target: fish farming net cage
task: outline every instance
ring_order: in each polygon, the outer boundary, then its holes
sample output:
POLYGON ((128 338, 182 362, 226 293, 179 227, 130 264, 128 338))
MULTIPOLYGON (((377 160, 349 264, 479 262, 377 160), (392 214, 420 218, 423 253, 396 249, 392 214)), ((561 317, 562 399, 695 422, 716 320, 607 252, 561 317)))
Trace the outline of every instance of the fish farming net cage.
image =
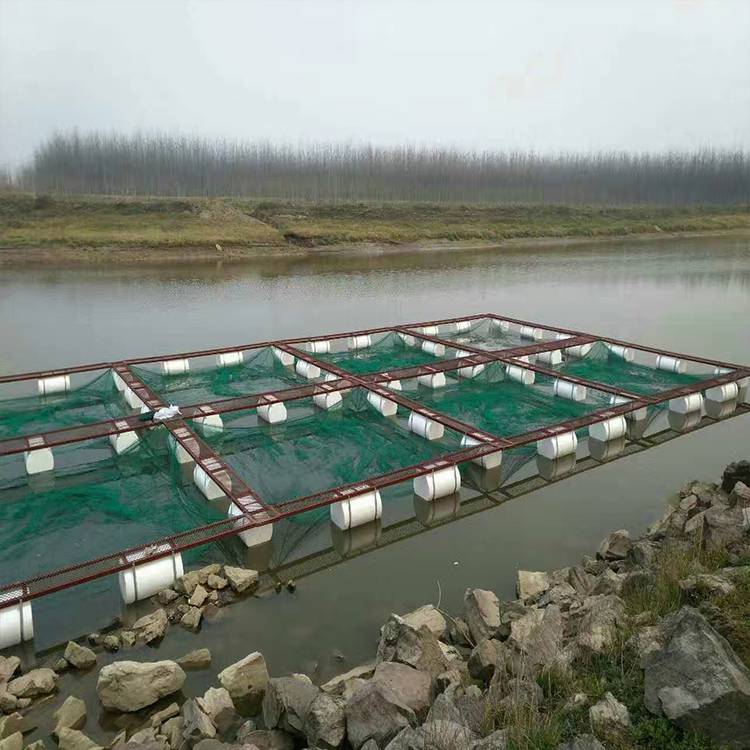
POLYGON ((667 352, 583 333, 488 314, 302 339, 284 340, 0 377, 0 609, 27 607, 36 597, 117 573, 125 602, 147 597, 210 549, 223 560, 288 559, 296 546, 308 551, 321 534, 363 536, 362 528, 388 520, 449 518, 468 496, 498 497, 523 467, 534 463, 534 472, 545 481, 564 476, 578 460, 608 460, 648 441, 649 433, 680 430, 746 411, 748 367, 667 352))

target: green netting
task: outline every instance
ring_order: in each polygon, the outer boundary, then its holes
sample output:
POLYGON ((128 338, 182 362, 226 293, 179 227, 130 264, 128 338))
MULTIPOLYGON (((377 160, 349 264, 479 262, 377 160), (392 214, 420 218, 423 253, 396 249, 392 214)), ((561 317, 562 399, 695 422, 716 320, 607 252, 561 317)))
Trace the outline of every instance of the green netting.
POLYGON ((640 395, 647 395, 677 387, 694 384, 711 375, 707 374, 703 377, 693 374, 681 374, 659 370, 633 362, 627 362, 623 359, 612 355, 603 343, 597 342, 584 358, 567 358, 563 364, 557 368, 560 372, 622 388, 627 391, 640 395))
MULTIPOLYGON (((431 459, 457 449, 461 438, 447 430, 443 440, 428 441, 408 431, 404 418, 385 418, 369 406, 361 393, 352 392, 338 409, 324 410, 298 402, 288 405, 288 421, 272 426, 257 422, 246 413, 227 416, 223 432, 205 433, 205 438, 250 487, 256 490, 265 502, 273 504, 354 482, 431 459)), ((308 523, 321 516, 321 512, 310 512, 294 518, 297 522, 308 523)))
POLYGON ((40 433, 104 420, 129 414, 131 411, 115 387, 111 373, 107 371, 81 386, 68 392, 46 396, 30 396, 0 400, 0 439, 40 433))
POLYGON ((418 346, 408 348, 396 334, 391 333, 376 341, 369 348, 353 351, 346 351, 312 355, 324 362, 329 362, 354 374, 366 374, 392 370, 398 368, 418 366, 435 363, 444 359, 422 351, 418 346))
POLYGON ((224 398, 286 389, 309 381, 297 375, 293 367, 284 367, 273 355, 272 351, 269 347, 253 351, 244 352, 245 361, 240 365, 228 367, 191 371, 183 375, 168 375, 143 367, 131 367, 133 373, 166 401, 182 405, 195 404, 224 398))
POLYGON ((163 447, 154 447, 159 436, 153 435, 122 456, 114 455, 106 439, 56 449, 56 471, 28 478, 22 470, 22 460, 16 456, 4 457, 0 465, 0 585, 27 578, 40 573, 84 561, 202 525, 224 517, 219 509, 204 501, 191 482, 181 488, 179 477, 169 472, 169 457, 163 447))
POLYGON ((512 330, 504 331, 497 325, 489 320, 473 321, 469 332, 458 332, 451 330, 451 326, 446 326, 447 330, 439 334, 441 338, 455 342, 458 347, 462 344, 476 348, 490 351, 516 347, 531 343, 529 340, 521 338, 519 330, 512 330))

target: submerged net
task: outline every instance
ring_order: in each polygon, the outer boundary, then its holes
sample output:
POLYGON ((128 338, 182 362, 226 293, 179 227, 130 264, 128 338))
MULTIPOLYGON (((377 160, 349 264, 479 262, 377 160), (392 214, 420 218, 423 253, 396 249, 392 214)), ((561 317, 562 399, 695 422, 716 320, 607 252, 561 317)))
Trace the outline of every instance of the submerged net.
POLYGON ((308 381, 297 375, 293 367, 285 367, 274 357, 271 348, 266 348, 244 352, 244 361, 241 365, 219 368, 213 366, 209 369, 191 371, 183 375, 166 375, 153 369, 131 366, 133 373, 167 402, 183 405, 189 405, 237 396, 261 393, 289 388, 308 381))
POLYGON ((43 396, 38 395, 4 399, 0 400, 0 439, 36 434, 105 420, 129 414, 131 411, 116 388, 111 372, 107 371, 81 386, 68 392, 43 396))
POLYGON ((518 329, 504 331, 493 320, 483 319, 478 321, 472 321, 470 330, 465 332, 456 332, 453 326, 446 326, 447 330, 443 331, 441 326, 440 337, 453 342, 458 346, 462 344, 476 348, 491 351, 517 347, 532 343, 527 339, 522 338, 518 329))

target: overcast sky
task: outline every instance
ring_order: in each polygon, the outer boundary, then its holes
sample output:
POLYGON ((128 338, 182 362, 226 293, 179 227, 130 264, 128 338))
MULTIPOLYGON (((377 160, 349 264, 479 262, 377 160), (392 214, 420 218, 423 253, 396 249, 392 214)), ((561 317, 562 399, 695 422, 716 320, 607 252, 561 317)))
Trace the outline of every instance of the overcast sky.
POLYGON ((0 163, 18 164, 51 132, 66 130, 164 131, 242 139, 265 139, 295 143, 331 141, 434 144, 486 149, 686 149, 705 146, 750 148, 750 2, 746 0, 626 0, 478 2, 327 0, 199 0, 0 0, 0 163))

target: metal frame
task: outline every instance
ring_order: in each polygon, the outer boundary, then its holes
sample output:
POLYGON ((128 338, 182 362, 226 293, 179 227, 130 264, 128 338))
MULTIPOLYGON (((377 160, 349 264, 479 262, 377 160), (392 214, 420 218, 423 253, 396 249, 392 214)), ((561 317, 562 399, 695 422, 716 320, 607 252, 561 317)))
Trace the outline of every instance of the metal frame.
POLYGON ((0 384, 109 369, 116 373, 151 410, 165 405, 129 368, 135 365, 275 347, 336 376, 332 381, 299 385, 271 392, 244 395, 181 407, 181 417, 159 423, 131 416, 46 432, 0 440, 0 456, 20 453, 34 448, 60 446, 128 431, 151 429, 161 423, 233 503, 243 511, 243 516, 229 518, 132 548, 0 587, 0 609, 132 567, 132 558, 142 561, 158 559, 327 505, 369 490, 383 488, 498 451, 517 447, 665 401, 750 376, 750 367, 659 349, 592 334, 486 313, 310 337, 303 337, 80 366, 0 377, 0 384), (186 424, 185 419, 251 409, 275 402, 287 402, 351 388, 363 388, 475 440, 479 443, 436 459, 273 505, 268 505, 186 424), (396 379, 408 379, 492 362, 513 365, 628 399, 625 403, 510 437, 499 437, 424 406, 382 385, 396 379), (694 384, 640 396, 607 384, 565 374, 518 358, 545 351, 556 350, 601 341, 731 370, 694 384), (432 364, 357 375, 298 348, 295 344, 383 333, 398 333, 468 353, 463 357, 436 361, 432 364), (566 334, 569 338, 542 341, 498 350, 485 350, 422 332, 414 329, 478 320, 495 320, 566 334))

